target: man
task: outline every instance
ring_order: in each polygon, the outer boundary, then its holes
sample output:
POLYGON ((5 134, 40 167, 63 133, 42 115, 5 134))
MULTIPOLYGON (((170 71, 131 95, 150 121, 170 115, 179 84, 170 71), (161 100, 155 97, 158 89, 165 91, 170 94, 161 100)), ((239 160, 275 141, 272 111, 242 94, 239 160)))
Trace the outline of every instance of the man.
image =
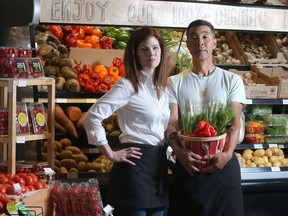
POLYGON ((171 203, 171 209, 175 208, 175 214, 182 216, 244 216, 240 169, 238 161, 234 153, 235 148, 238 143, 241 124, 240 118, 246 99, 244 85, 242 79, 237 75, 217 67, 213 63, 212 54, 217 45, 214 28, 212 24, 204 20, 195 20, 188 25, 187 32, 187 46, 192 56, 193 62, 192 68, 169 78, 170 108, 170 116, 169 125, 167 131, 167 138, 177 158, 175 176, 175 194, 173 194, 171 199, 176 200, 171 203), (232 123, 232 129, 227 135, 225 147, 223 152, 203 158, 189 150, 182 147, 176 132, 181 129, 181 116, 178 114, 190 110, 199 112, 207 108, 211 102, 216 100, 225 105, 231 105, 235 114, 235 119, 232 123), (212 159, 213 163, 206 168, 199 170, 196 165, 203 164, 204 159, 212 159))

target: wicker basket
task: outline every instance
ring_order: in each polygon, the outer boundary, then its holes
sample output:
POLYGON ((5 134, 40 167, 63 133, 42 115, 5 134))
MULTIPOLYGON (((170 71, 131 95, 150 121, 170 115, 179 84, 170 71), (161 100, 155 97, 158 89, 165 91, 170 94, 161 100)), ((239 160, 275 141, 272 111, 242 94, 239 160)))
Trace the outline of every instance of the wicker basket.
MULTIPOLYGON (((182 134, 182 130, 177 133, 181 140, 182 146, 189 149, 195 153, 200 155, 202 156, 209 155, 213 155, 219 152, 221 152, 224 148, 227 134, 225 133, 219 136, 211 137, 194 137, 186 136, 182 134)), ((198 168, 201 169, 210 165, 210 161, 207 161, 206 165, 199 165, 198 168)))

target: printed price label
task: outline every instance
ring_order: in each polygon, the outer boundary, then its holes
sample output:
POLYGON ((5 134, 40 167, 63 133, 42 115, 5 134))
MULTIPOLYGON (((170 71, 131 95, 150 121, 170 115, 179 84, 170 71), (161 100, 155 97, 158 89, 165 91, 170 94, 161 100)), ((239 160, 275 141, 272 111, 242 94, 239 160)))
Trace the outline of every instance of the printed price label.
POLYGON ((271 167, 271 171, 274 172, 281 171, 280 167, 271 167))
POLYGON ((25 143, 25 137, 17 137, 16 139, 16 143, 25 143))
POLYGON ((70 179, 74 179, 78 178, 78 174, 76 173, 67 173, 67 178, 70 179))
POLYGON ((274 147, 278 147, 278 145, 276 144, 269 144, 269 148, 274 147))
POLYGON ((22 80, 20 79, 18 83, 19 83, 18 86, 19 87, 26 87, 26 80, 22 80))
POLYGON ((263 149, 263 145, 261 144, 254 144, 254 148, 257 149, 263 149))
POLYGON ((22 190, 22 189, 19 183, 15 183, 14 185, 13 183, 13 186, 16 192, 21 192, 22 190))

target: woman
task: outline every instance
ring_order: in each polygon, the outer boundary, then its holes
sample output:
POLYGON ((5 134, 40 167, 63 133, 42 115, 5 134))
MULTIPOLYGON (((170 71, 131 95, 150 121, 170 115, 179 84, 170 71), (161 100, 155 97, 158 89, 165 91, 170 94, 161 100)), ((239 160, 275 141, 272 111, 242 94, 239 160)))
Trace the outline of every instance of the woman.
POLYGON ((163 216, 167 205, 168 196, 167 177, 166 150, 164 138, 164 133, 167 128, 170 114, 168 100, 167 81, 168 73, 165 66, 165 61, 166 52, 163 39, 156 29, 145 26, 134 31, 128 41, 124 56, 124 61, 126 72, 126 77, 121 79, 102 97, 89 109, 84 119, 84 126, 86 130, 89 143, 96 145, 100 152, 115 163, 111 171, 108 195, 108 203, 114 207, 113 215, 118 216, 163 216), (107 141, 105 131, 100 123, 111 114, 117 110, 119 125, 122 132, 119 138, 121 143, 121 148, 117 151, 113 151, 110 147, 107 141))

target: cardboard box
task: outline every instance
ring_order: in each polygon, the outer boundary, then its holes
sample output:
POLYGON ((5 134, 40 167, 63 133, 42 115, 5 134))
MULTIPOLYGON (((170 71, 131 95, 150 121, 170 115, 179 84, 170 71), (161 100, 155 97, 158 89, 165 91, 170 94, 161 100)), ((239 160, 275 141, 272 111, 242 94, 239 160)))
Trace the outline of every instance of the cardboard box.
POLYGON ((252 77, 252 81, 253 80, 255 84, 253 85, 245 85, 245 88, 246 98, 251 99, 255 99, 259 98, 264 99, 273 99, 277 98, 278 88, 278 86, 276 85, 272 85, 264 80, 260 79, 262 78, 257 77, 257 73, 256 73, 252 71, 239 71, 234 69, 230 69, 230 71, 239 75, 243 78, 245 73, 251 73, 252 77))
MULTIPOLYGON (((99 49, 79 48, 71 47, 70 50, 69 58, 70 58, 74 59, 83 64, 88 64, 93 67, 99 64, 102 64, 108 67, 112 65, 112 61, 114 57, 119 57, 123 58, 124 54, 124 50, 112 49, 99 49)), ((176 61, 177 61, 176 57, 176 53, 171 53, 170 51, 167 55, 167 62, 169 73, 170 74, 174 74, 176 69, 176 61)))
POLYGON ((275 38, 272 33, 262 34, 264 33, 240 33, 233 35, 233 39, 240 53, 240 55, 244 56, 245 63, 248 64, 276 64, 287 63, 287 59, 283 52, 280 50, 275 39, 275 38), (247 44, 249 41, 249 45, 246 46, 250 49, 258 49, 258 54, 260 51, 258 48, 260 43, 261 48, 267 47, 271 54, 272 55, 268 58, 262 58, 259 56, 255 56, 255 54, 252 50, 250 51, 252 52, 243 50, 243 44, 247 44))
POLYGON ((252 69, 254 71, 257 73, 258 77, 267 82, 273 85, 277 85, 278 87, 278 92, 277 97, 280 98, 288 98, 288 68, 284 67, 279 67, 281 66, 275 67, 265 67, 253 66, 252 69))

